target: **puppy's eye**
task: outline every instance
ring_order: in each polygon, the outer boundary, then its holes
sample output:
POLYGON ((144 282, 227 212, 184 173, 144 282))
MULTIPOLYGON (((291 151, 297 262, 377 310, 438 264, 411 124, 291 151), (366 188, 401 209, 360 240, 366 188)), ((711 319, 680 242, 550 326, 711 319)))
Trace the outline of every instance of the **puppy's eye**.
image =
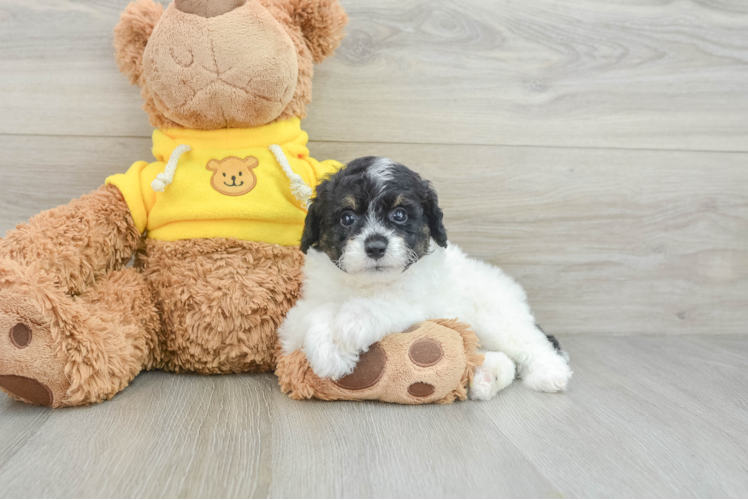
POLYGON ((226 173, 223 173, 223 177, 226 177, 226 173))
POLYGON ((407 221, 408 217, 407 213, 401 208, 397 208, 391 212, 389 217, 391 221, 401 224, 407 221))
POLYGON ((355 223, 356 219, 356 215, 352 212, 345 212, 341 218, 341 224, 344 226, 350 226, 355 223))
POLYGON ((238 175, 241 176, 242 176, 242 172, 240 171, 238 175))

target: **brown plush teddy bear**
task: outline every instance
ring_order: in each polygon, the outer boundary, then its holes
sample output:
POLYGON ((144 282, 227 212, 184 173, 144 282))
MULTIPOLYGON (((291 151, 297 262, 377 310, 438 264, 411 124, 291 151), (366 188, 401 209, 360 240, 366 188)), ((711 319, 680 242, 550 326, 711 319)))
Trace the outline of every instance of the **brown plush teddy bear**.
MULTIPOLYGON (((299 126, 311 97, 313 64, 330 56, 341 41, 347 17, 336 0, 176 0, 165 9, 151 0, 140 0, 127 6, 115 31, 116 58, 122 72, 141 87, 145 109, 154 128, 153 149, 156 162, 136 162, 125 173, 108 178, 103 187, 68 204, 39 214, 0 240, 0 388, 21 401, 55 407, 82 405, 110 399, 145 368, 206 374, 267 371, 276 368, 276 329, 299 295, 302 254, 298 247, 309 199, 320 178, 340 167, 336 161, 318 162, 309 156, 306 134, 299 126), (134 255, 135 267, 125 267, 134 255)), ((411 402, 464 398, 464 386, 473 369, 475 345, 458 330, 456 348, 441 330, 446 362, 409 376, 442 380, 432 398, 397 392, 332 392, 320 381, 312 388, 299 355, 283 363, 282 386, 297 397, 402 399, 411 402)), ((392 363, 413 346, 395 343, 388 347, 392 363)), ((399 373, 394 364, 387 373, 399 373)))

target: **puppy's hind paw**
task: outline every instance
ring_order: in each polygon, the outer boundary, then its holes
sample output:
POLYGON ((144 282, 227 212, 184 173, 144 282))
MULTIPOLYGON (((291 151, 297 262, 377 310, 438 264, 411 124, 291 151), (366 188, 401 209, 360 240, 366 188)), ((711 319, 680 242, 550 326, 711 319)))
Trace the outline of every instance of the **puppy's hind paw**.
POLYGON ((523 377, 523 384, 536 391, 549 392, 557 392, 567 390, 568 385, 573 373, 564 359, 558 356, 559 362, 555 362, 551 364, 544 364, 530 369, 523 377))
POLYGON ((516 369, 515 363, 503 353, 497 352, 486 352, 484 364, 479 367, 475 368, 474 376, 469 389, 469 398, 475 400, 490 400, 501 390, 505 388, 511 384, 515 377, 516 369))

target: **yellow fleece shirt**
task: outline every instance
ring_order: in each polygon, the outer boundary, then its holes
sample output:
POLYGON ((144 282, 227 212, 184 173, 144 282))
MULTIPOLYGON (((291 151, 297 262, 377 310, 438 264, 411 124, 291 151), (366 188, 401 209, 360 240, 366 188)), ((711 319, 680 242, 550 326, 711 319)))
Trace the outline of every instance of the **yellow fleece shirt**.
POLYGON ((296 118, 252 129, 226 129, 207 131, 184 129, 155 130, 153 134, 153 152, 156 162, 135 162, 126 173, 108 177, 105 184, 116 186, 124 197, 139 232, 147 231, 147 238, 168 241, 187 239, 224 237, 290 246, 299 244, 306 214, 303 204, 292 192, 291 181, 273 152, 269 149, 271 145, 279 145, 292 171, 313 189, 323 177, 339 169, 342 164, 331 160, 320 162, 310 157, 307 147, 308 135, 300 127, 300 120, 296 118), (173 151, 182 144, 192 148, 180 156, 171 183, 165 186, 163 192, 157 192, 151 184, 164 170, 173 151))

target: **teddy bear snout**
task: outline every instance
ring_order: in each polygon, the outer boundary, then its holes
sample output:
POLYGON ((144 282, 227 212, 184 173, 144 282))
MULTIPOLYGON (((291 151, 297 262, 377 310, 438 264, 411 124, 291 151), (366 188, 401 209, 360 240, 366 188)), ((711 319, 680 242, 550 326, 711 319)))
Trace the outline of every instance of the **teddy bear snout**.
MULTIPOLYGON (((298 75, 298 55, 293 41, 281 23, 257 1, 242 0, 242 5, 224 16, 206 17, 186 13, 179 9, 194 6, 199 0, 182 0, 173 3, 167 8, 144 49, 142 81, 145 92, 152 98, 153 108, 174 126, 197 129, 234 128, 254 127, 267 124, 278 118, 294 96, 298 75)), ((210 8, 219 0, 200 0, 210 8)), ((235 5, 240 0, 220 0, 235 5)))
POLYGON ((219 16, 229 12, 245 4, 248 0, 174 0, 175 8, 185 13, 192 14, 207 18, 219 16))

